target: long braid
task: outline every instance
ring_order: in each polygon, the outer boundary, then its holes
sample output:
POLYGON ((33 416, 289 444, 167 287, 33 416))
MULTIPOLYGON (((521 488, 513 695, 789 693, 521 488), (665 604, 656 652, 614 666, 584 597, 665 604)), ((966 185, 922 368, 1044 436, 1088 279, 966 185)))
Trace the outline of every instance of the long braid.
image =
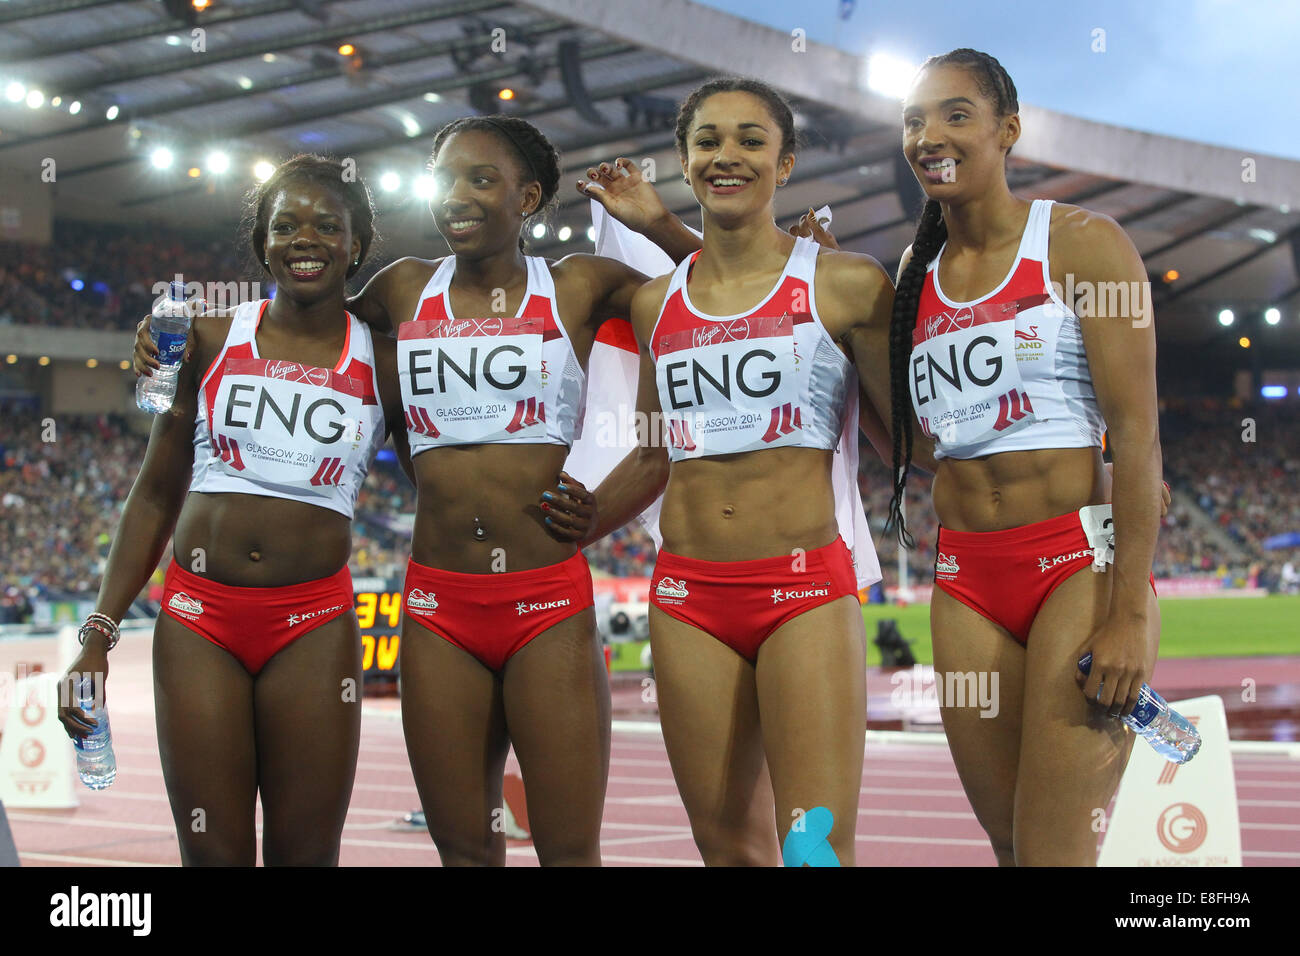
MULTIPOLYGON (((913 450, 911 395, 907 377, 920 296, 928 266, 948 237, 939 202, 928 199, 920 217, 909 264, 899 277, 894 301, 890 330, 891 416, 893 431, 894 486, 886 532, 896 530, 900 541, 909 548, 915 544, 905 527, 902 510, 913 450)), ((960 67, 971 71, 982 94, 989 99, 999 117, 1019 112, 1018 95, 1013 81, 997 59, 988 54, 968 48, 961 48, 926 60, 921 69, 944 65, 960 67)))
POLYGON ((885 532, 896 530, 900 540, 908 549, 915 545, 906 529, 902 509, 913 450, 912 418, 913 413, 908 377, 913 335, 923 286, 928 266, 948 238, 940 204, 930 199, 924 206, 912 246, 910 260, 898 279, 890 325, 889 346, 894 487, 885 532))

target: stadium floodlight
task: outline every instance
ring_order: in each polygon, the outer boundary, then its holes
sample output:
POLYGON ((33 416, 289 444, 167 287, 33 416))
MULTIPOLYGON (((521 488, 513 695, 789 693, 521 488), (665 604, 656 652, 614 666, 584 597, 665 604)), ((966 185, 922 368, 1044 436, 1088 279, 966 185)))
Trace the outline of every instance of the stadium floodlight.
POLYGON ((586 231, 587 239, 592 242, 595 242, 596 236, 596 231, 594 226, 589 226, 586 231))
POLYGON ((392 192, 398 189, 401 183, 401 178, 396 172, 390 171, 383 172, 379 179, 380 188, 385 192, 392 192))
POLYGON ((154 149, 150 156, 150 162, 156 169, 163 170, 170 168, 174 161, 174 155, 172 151, 165 147, 159 147, 154 149))
POLYGON ((81 108, 81 101, 73 101, 69 107, 69 111, 70 115, 76 115, 80 112, 81 108))
POLYGON ((25 100, 28 107, 33 110, 38 109, 44 104, 45 98, 43 92, 38 89, 32 89, 27 92, 25 100))
POLYGON ((252 88, 254 84, 253 80, 246 76, 240 76, 237 81, 240 88, 246 91, 252 88))
POLYGON ((1266 323, 1273 326, 1278 325, 1281 319, 1281 314, 1279 309, 1275 307, 1271 307, 1265 311, 1264 316, 1266 323))
POLYGON ((420 136, 422 132, 422 127, 416 118, 411 113, 405 113, 399 118, 406 137, 413 138, 420 136))
POLYGON ((8 101, 12 103, 18 103, 23 101, 27 94, 26 87, 21 83, 17 81, 10 81, 5 88, 5 96, 8 101))
POLYGON ((228 154, 223 151, 215 150, 208 154, 206 161, 206 167, 209 173, 216 175, 223 174, 229 170, 230 164, 230 159, 228 154))
POLYGON ((432 176, 428 175, 421 175, 414 179, 412 185, 413 193, 417 199, 427 200, 432 199, 436 193, 436 186, 432 176))
POLYGON ((557 235, 560 241, 568 241, 573 233, 569 226, 563 226, 558 230, 557 235))
POLYGON ((105 116, 108 121, 114 121, 118 116, 120 111, 118 106, 114 104, 107 109, 105 116))
POLYGON ((1230 327, 1235 320, 1235 316, 1232 310, 1228 309, 1224 309, 1219 312, 1218 317, 1219 324, 1225 327, 1230 327))
POLYGON ((165 41, 166 45, 171 46, 179 46, 181 43, 181 39, 178 35, 173 34, 166 36, 165 41))
POLYGON ((532 233, 533 238, 537 239, 541 239, 545 236, 546 228, 543 224, 539 223, 533 226, 532 233))
POLYGON ((918 70, 915 64, 901 57, 887 53, 875 53, 869 57, 866 67, 868 89, 880 95, 901 100, 909 88, 918 70))
POLYGON ((264 182, 269 179, 274 172, 275 168, 273 164, 266 160, 260 160, 254 164, 253 169, 254 176, 258 182, 264 182))
POLYGON ((1288 387, 1284 385, 1266 385, 1261 387, 1260 393, 1263 398, 1270 399, 1285 398, 1288 393, 1288 387))

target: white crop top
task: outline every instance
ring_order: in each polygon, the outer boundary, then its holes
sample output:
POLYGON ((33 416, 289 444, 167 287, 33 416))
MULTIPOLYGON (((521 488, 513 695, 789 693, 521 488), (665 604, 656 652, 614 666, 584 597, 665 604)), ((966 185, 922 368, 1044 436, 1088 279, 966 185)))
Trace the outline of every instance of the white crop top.
POLYGON ((1100 446, 1105 426, 1095 396, 1078 318, 1053 289, 1049 270, 1048 247, 1052 201, 1035 200, 1013 265, 1001 285, 984 297, 967 303, 948 300, 937 282, 937 271, 943 248, 929 265, 920 299, 908 375, 914 409, 926 435, 935 440, 935 457, 972 458, 1006 451, 1100 446))
POLYGON ((223 348, 204 375, 199 386, 191 491, 210 493, 243 493, 296 500, 333 510, 351 518, 358 491, 385 436, 385 422, 378 389, 370 329, 349 312, 344 314, 349 328, 340 360, 332 370, 285 360, 262 359, 257 352, 256 333, 269 300, 246 302, 236 307, 223 348))
POLYGON ((662 413, 666 419, 670 461, 790 446, 832 450, 838 446, 852 368, 818 318, 814 297, 814 276, 819 246, 814 240, 799 237, 772 292, 751 311, 729 316, 707 316, 694 308, 686 284, 698 251, 679 264, 674 272, 650 340, 662 413))
POLYGON ((398 326, 398 364, 402 398, 412 456, 437 446, 492 443, 571 444, 581 434, 587 379, 557 312, 554 282, 544 259, 527 256, 528 285, 515 317, 456 318, 451 314, 448 291, 455 270, 455 256, 444 259, 422 292, 414 319, 398 326))

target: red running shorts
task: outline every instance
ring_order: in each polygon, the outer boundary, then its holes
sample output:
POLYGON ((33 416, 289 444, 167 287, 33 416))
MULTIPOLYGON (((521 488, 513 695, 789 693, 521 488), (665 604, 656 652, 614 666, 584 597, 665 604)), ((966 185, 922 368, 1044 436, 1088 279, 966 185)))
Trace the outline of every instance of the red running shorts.
POLYGON ((856 575, 847 546, 838 536, 834 542, 803 554, 800 571, 792 571, 793 556, 733 562, 703 561, 660 550, 651 580, 650 603, 672 617, 707 632, 752 663, 756 661, 761 645, 777 628, 806 611, 848 595, 857 597, 856 575))
POLYGON ((272 657, 295 640, 341 614, 352 611, 354 598, 350 572, 346 565, 333 576, 288 586, 264 588, 228 586, 186 571, 173 560, 166 571, 162 607, 164 613, 234 656, 255 677, 272 657))
MULTIPOLYGON (((1113 540, 1110 505, 1097 505, 1017 528, 988 532, 959 532, 940 527, 936 547, 935 586, 1006 630, 1022 645, 1026 644, 1032 624, 1047 598, 1068 578, 1087 565, 1094 564, 1101 570, 1113 562, 1113 540)), ((1155 592, 1153 575, 1150 584, 1155 592)))
POLYGON ((403 607, 409 618, 470 654, 492 671, 500 671, 511 657, 543 631, 595 604, 591 576, 584 554, 580 551, 559 564, 525 571, 479 574, 444 571, 409 561, 405 579, 403 607))

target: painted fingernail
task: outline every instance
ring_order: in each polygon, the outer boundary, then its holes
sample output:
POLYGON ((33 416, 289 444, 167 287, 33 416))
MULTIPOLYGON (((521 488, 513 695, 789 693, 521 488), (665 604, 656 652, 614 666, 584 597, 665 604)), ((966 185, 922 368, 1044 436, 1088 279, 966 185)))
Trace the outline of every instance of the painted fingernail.
POLYGON ((549 516, 544 519, 546 523, 551 524, 553 523, 551 518, 549 516))
POLYGON ((544 502, 540 506, 542 510, 546 511, 550 511, 550 505, 544 502))
POLYGON ((542 493, 542 498, 549 500, 554 500, 554 496, 548 491, 542 493))
POLYGON ((565 483, 561 482, 557 487, 562 491, 567 491, 568 487, 565 483))

